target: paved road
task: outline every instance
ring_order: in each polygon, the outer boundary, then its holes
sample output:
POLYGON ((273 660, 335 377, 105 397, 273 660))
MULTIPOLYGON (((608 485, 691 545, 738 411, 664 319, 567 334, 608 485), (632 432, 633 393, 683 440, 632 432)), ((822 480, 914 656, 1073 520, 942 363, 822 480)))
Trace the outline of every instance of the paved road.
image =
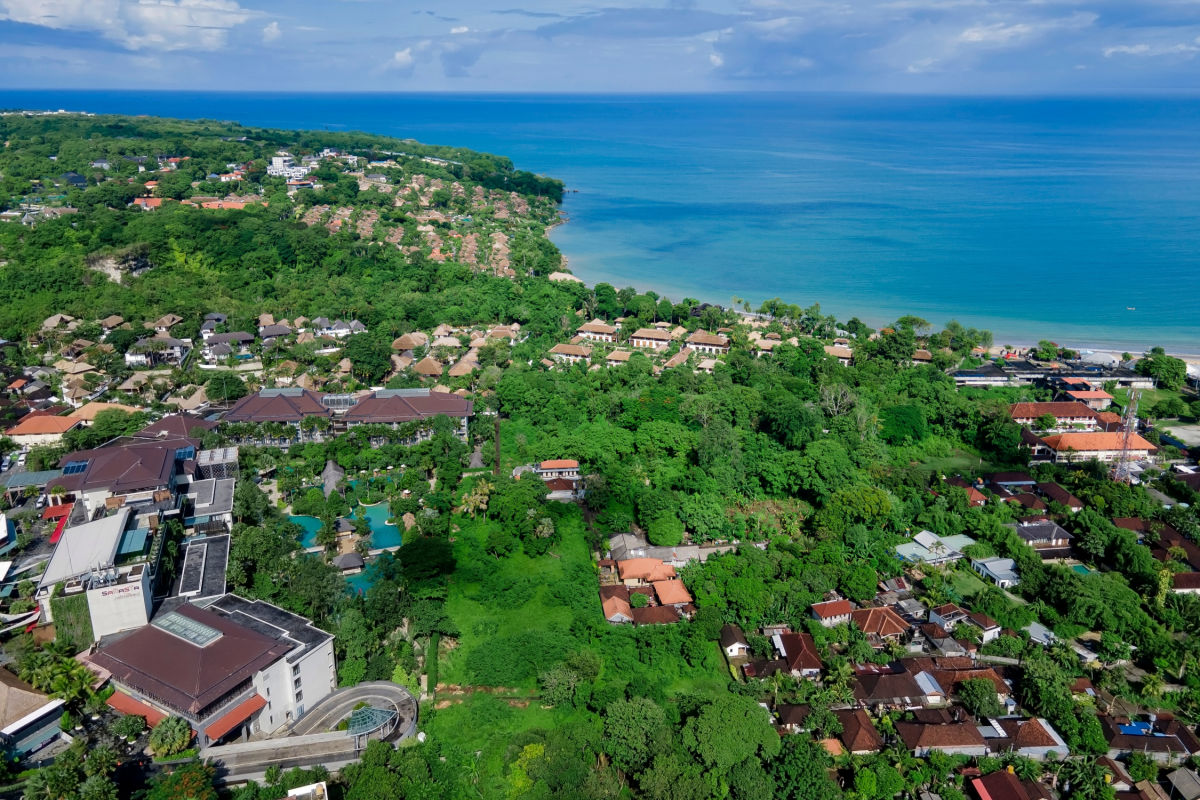
POLYGON ((353 740, 347 732, 333 732, 308 736, 283 738, 231 744, 202 749, 199 754, 200 758, 213 764, 217 771, 218 779, 224 783, 236 783, 248 780, 261 780, 268 768, 275 764, 284 770, 296 767, 327 766, 332 772, 358 759, 353 740))
POLYGON ((395 708, 400 716, 396 729, 402 732, 411 728, 417 717, 417 702, 406 688, 387 681, 377 681, 339 690, 322 700, 293 725, 290 734, 303 735, 330 731, 339 722, 350 715, 355 705, 364 702, 371 706, 387 709, 395 708))

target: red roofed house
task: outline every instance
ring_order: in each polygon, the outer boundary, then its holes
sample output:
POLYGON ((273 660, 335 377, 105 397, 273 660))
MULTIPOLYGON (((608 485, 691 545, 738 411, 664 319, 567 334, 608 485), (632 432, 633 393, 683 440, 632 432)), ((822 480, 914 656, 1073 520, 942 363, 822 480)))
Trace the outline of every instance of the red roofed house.
POLYGON ((1090 408, 1097 412, 1106 410, 1111 404, 1115 398, 1110 394, 1102 390, 1074 390, 1064 392, 1064 395, 1074 401, 1078 401, 1085 404, 1090 408))
POLYGON ((811 679, 819 678, 823 665, 811 635, 804 633, 783 633, 772 636, 772 641, 777 653, 793 676, 811 679))
POLYGON ((618 561, 617 565, 620 578, 626 585, 631 587, 674 579, 676 575, 674 567, 654 558, 636 558, 618 561))
POLYGON ((1090 430, 1097 426, 1097 412, 1081 402, 1071 401, 1069 402, 1032 402, 1016 403, 1010 406, 1010 414, 1015 422, 1021 425, 1035 426, 1038 420, 1045 416, 1055 417, 1055 428, 1083 427, 1090 430))
POLYGON ((680 607, 693 603, 692 597, 681 580, 653 581, 652 585, 660 605, 680 607))
POLYGON ((86 657, 88 665, 110 675, 116 692, 108 703, 121 712, 142 715, 152 722, 170 715, 182 716, 199 735, 201 746, 247 733, 269 734, 301 717, 303 713, 333 691, 337 684, 332 635, 313 627, 309 621, 266 603, 226 594, 204 609, 186 603, 86 657))
MULTIPOLYGON (((1070 463, 1093 460, 1107 462, 1115 460, 1121 455, 1124 435, 1119 432, 1081 432, 1056 434, 1042 439, 1044 445, 1052 452, 1054 461, 1070 463)), ((1132 458, 1140 460, 1148 458, 1157 452, 1157 448, 1135 432, 1130 437, 1130 454, 1132 458)))
POLYGON ((570 479, 580 477, 579 462, 573 459, 554 459, 540 462, 534 471, 544 480, 555 478, 565 478, 570 479))
POLYGON ((669 333, 651 328, 643 328, 634 332, 631 336, 629 341, 630 345, 636 348, 659 349, 665 349, 671 344, 671 337, 669 333))
POLYGON ((853 609, 852 603, 844 599, 829 601, 812 604, 811 610, 814 618, 818 620, 823 627, 829 628, 850 622, 853 609))
POLYGON ((908 623, 889 607, 876 607, 851 611, 851 621, 867 636, 873 647, 880 649, 886 646, 889 642, 897 642, 910 631, 910 627, 908 623))

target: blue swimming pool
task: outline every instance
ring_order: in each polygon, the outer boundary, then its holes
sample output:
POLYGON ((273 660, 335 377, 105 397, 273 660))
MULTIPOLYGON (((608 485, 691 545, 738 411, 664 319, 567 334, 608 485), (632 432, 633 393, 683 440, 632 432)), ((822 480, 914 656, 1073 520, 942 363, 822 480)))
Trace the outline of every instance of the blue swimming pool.
POLYGON ((395 525, 388 523, 390 513, 387 503, 381 503, 373 506, 360 507, 354 512, 354 516, 362 516, 367 520, 372 532, 371 539, 373 549, 394 547, 402 545, 402 531, 395 525))
POLYGON ((289 517, 290 521, 300 526, 303 530, 300 540, 303 547, 307 549, 316 546, 316 538, 317 532, 322 528, 322 523, 320 519, 310 516, 300 516, 294 515, 289 517))

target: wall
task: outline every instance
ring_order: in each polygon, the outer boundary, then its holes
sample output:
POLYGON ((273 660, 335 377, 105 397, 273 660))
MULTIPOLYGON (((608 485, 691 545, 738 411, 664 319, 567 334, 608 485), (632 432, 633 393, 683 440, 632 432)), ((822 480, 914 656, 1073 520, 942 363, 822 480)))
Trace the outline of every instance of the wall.
POLYGON ((86 593, 90 611, 94 636, 97 640, 106 635, 143 626, 149 621, 152 605, 152 594, 149 583, 149 569, 144 569, 140 580, 91 589, 86 593))

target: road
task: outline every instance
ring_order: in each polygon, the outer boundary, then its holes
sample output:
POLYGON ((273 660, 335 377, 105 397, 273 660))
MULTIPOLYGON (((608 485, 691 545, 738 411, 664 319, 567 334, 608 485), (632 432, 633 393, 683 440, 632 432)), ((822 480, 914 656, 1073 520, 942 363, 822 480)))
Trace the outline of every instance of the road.
POLYGON ((291 735, 304 735, 329 731, 339 722, 350 715, 355 705, 362 703, 385 709, 395 708, 400 716, 396 729, 402 732, 407 731, 415 721, 417 713, 417 701, 406 688, 387 681, 377 681, 339 690, 321 701, 292 726, 291 735))

